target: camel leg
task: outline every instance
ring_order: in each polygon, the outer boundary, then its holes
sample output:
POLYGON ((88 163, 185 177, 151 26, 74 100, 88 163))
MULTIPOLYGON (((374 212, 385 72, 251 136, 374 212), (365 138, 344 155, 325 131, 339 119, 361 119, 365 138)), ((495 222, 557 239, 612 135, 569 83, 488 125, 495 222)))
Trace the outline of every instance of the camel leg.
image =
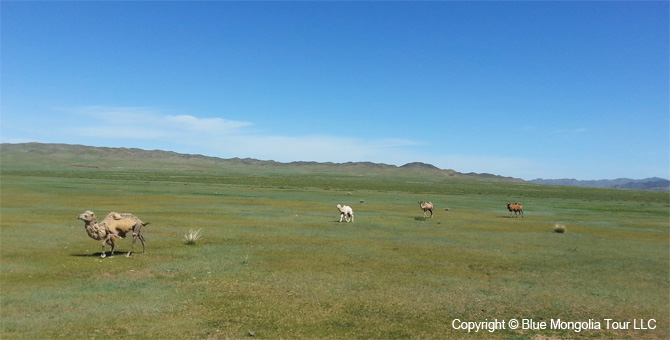
POLYGON ((126 257, 130 257, 134 249, 134 246, 137 238, 137 234, 133 233, 132 241, 131 246, 131 250, 125 255, 126 257))
POLYGON ((433 218, 433 211, 431 208, 430 213, 431 213, 430 218, 433 218))
POLYGON ((145 254, 145 240, 143 236, 143 235, 134 233, 131 245, 131 251, 129 251, 126 255, 126 257, 130 257, 132 252, 134 251, 134 248, 136 240, 139 239, 142 245, 143 249, 142 254, 145 254))
POLYGON ((341 223, 344 216, 345 215, 341 213, 341 214, 339 222, 341 223))
POLYGON ((115 244, 113 235, 109 234, 103 239, 102 243, 102 247, 101 258, 105 258, 106 257, 105 248, 105 243, 109 244, 111 248, 110 256, 111 258, 114 254, 115 244))
POLYGON ((145 254, 145 240, 143 236, 144 235, 138 234, 138 238, 140 239, 143 249, 142 255, 143 254, 145 254))
POLYGON ((133 227, 133 237, 131 245, 131 249, 126 255, 126 257, 130 257, 132 253, 134 250, 135 243, 138 238, 139 238, 142 243, 143 249, 143 254, 145 251, 145 243, 143 238, 141 234, 142 223, 138 221, 133 227))
POLYGON ((100 257, 103 258, 107 257, 106 256, 105 249, 105 244, 107 241, 106 237, 105 239, 102 240, 102 242, 101 247, 102 245, 101 253, 100 257))
POLYGON ((110 257, 112 257, 114 256, 115 246, 115 241, 114 236, 110 235, 108 239, 108 242, 110 245, 111 246, 110 257))

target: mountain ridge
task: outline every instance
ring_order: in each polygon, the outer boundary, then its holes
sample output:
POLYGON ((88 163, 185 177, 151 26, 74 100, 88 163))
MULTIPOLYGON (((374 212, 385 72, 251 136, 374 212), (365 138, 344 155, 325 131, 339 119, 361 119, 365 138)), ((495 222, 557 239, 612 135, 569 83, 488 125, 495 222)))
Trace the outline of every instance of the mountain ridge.
POLYGON ((191 154, 160 150, 148 150, 136 148, 87 146, 78 144, 43 143, 0 143, 0 148, 3 154, 3 160, 20 155, 43 159, 50 162, 58 159, 63 167, 86 168, 100 168, 109 166, 110 162, 105 162, 105 158, 119 159, 140 164, 145 161, 151 161, 158 162, 162 167, 173 166, 177 169, 188 167, 189 162, 196 161, 202 166, 251 166, 270 169, 275 168, 295 167, 309 171, 313 170, 320 171, 346 170, 365 171, 374 169, 384 171, 414 171, 437 174, 448 177, 472 179, 497 182, 531 183, 541 185, 552 185, 650 191, 670 191, 670 180, 656 177, 641 179, 622 178, 611 180, 579 180, 567 178, 561 179, 545 179, 539 178, 528 181, 518 178, 508 177, 487 173, 463 173, 450 169, 441 169, 431 164, 420 162, 411 162, 400 166, 366 161, 341 163, 306 161, 280 162, 272 160, 260 160, 252 158, 223 158, 198 154, 191 154))
POLYGON ((155 162, 164 168, 171 166, 182 169, 189 166, 187 162, 195 160, 202 166, 252 166, 262 168, 274 168, 295 167, 300 169, 320 171, 347 170, 365 171, 374 169, 384 171, 412 171, 438 174, 446 177, 505 182, 528 183, 522 179, 489 174, 461 173, 451 169, 441 169, 431 164, 420 162, 412 162, 399 166, 381 163, 375 163, 366 161, 341 163, 306 161, 280 162, 272 160, 260 160, 252 158, 222 158, 197 154, 188 154, 162 150, 147 150, 135 148, 111 147, 100 147, 75 144, 45 143, 1 143, 0 148, 3 154, 3 160, 19 157, 32 157, 37 160, 48 162, 58 161, 59 166, 67 168, 71 167, 82 168, 98 168, 117 167, 114 161, 121 158, 125 165, 132 163, 139 166, 145 162, 155 162))
POLYGON ((570 178, 556 179, 545 179, 539 178, 528 181, 535 184, 548 185, 584 187, 605 188, 632 190, 661 191, 670 191, 670 182, 669 180, 657 177, 651 177, 643 179, 619 178, 610 180, 606 179, 596 180, 579 180, 570 178))

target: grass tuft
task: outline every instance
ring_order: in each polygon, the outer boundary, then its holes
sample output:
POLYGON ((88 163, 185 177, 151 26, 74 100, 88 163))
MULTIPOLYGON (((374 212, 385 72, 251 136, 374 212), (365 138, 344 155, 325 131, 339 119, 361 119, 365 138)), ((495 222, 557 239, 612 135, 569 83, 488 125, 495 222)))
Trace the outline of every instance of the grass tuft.
POLYGON ((198 240, 202 237, 202 229, 196 230, 191 229, 189 232, 184 235, 184 243, 187 245, 195 245, 198 240))
POLYGON ((556 223, 555 225, 554 223, 553 231, 557 233, 562 233, 566 232, 566 226, 562 224, 556 223))

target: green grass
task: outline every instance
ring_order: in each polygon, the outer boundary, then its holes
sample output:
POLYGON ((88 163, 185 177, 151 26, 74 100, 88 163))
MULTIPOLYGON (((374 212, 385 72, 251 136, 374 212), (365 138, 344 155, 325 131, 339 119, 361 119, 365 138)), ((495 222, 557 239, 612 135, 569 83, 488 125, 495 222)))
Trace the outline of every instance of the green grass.
POLYGON ((430 176, 414 171, 339 171, 249 167, 229 168, 188 164, 179 169, 163 170, 158 162, 112 169, 68 167, 59 163, 40 163, 7 157, 2 159, 0 259, 0 339, 87 339, 150 338, 237 339, 241 338, 282 339, 443 339, 448 338, 553 339, 571 338, 662 339, 670 338, 670 265, 669 196, 665 193, 559 187, 430 176), (108 211, 132 212, 146 222, 147 254, 124 258, 131 239, 118 241, 116 257, 99 259, 100 243, 89 238, 76 216, 88 208, 103 217, 108 211), (523 319, 581 321, 610 319, 625 321, 656 319, 656 330, 506 330, 468 334, 451 326, 453 318, 468 321, 523 319), (356 215, 356 223, 338 223, 337 203, 352 205, 356 215), (510 218, 505 206, 508 200, 523 202, 525 218, 510 218), (423 219, 418 200, 431 200, 435 205, 435 217, 423 219), (201 229, 204 236, 193 245, 184 244, 184 233, 201 229), (564 235, 552 231, 556 222, 568 227, 564 235))

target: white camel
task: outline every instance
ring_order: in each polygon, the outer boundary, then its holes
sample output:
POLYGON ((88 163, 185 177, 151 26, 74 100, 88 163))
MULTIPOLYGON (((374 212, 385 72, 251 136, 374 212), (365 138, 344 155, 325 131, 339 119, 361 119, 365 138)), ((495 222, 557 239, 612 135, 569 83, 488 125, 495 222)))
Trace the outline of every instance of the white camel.
POLYGON ((354 222, 354 214, 353 209, 349 206, 345 205, 343 206, 339 204, 336 206, 340 213, 340 221, 338 222, 342 222, 343 217, 344 218, 346 222, 354 222))

